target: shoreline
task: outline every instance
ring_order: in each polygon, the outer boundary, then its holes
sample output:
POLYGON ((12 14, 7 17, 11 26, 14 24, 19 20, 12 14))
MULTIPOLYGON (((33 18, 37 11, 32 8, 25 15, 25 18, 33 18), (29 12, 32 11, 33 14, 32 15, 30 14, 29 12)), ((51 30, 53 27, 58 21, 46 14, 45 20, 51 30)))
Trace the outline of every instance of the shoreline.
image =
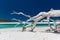
MULTIPOLYGON (((22 31, 22 27, 17 27, 13 28, 1 28, 0 31, 15 31, 13 30, 19 31, 20 29, 20 33, 22 31)), ((48 27, 37 27, 33 30, 37 32, 38 31, 43 31, 44 29, 44 31, 50 28, 48 27)), ((30 27, 29 27, 25 30, 28 31, 32 28, 30 27)))

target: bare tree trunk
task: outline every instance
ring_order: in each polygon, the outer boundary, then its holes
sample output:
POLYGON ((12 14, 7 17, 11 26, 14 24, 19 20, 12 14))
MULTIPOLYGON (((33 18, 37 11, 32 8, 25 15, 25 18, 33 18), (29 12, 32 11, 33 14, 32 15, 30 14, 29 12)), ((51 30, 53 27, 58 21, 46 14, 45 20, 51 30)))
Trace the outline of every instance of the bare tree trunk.
POLYGON ((31 31, 32 33, 35 28, 38 21, 35 21, 33 24, 33 26, 30 31, 31 31))
POLYGON ((50 25, 50 13, 47 17, 48 23, 48 28, 49 26, 51 31, 52 29, 52 27, 50 25))

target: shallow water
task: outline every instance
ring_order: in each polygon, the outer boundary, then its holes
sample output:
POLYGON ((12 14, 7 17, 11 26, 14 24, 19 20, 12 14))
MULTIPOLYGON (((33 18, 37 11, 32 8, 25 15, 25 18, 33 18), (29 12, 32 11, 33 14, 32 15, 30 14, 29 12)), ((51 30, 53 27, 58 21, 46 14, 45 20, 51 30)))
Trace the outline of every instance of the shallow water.
MULTIPOLYGON (((19 27, 23 27, 27 25, 28 24, 18 24, 20 25, 16 24, 0 24, 0 28, 12 28, 19 27)), ((38 27, 48 27, 48 24, 39 24, 35 25, 38 27)), ((52 26, 54 26, 54 24, 49 24, 52 26)), ((33 26, 28 26, 31 27, 33 26)))

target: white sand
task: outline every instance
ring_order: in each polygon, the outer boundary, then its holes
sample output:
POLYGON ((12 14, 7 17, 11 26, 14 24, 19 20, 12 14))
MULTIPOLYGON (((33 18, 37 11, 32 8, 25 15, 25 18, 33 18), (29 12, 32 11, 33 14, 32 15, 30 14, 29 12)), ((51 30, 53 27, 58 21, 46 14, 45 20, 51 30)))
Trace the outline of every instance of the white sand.
MULTIPOLYGON (((37 28, 33 31, 39 30, 36 32, 32 32, 24 31, 26 32, 21 32, 21 28, 12 28, 4 29, 0 29, 0 40, 60 40, 60 34, 52 33, 42 32, 40 32, 45 30, 49 28, 45 27, 43 28, 42 26, 41 28, 37 28)), ((27 29, 28 31, 28 28, 27 29)))

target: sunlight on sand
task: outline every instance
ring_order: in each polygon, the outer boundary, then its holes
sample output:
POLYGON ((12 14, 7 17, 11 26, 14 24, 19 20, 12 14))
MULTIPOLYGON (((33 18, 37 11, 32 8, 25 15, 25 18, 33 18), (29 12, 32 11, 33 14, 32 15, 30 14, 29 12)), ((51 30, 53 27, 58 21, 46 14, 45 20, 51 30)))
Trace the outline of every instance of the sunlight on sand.
MULTIPOLYGON (((35 32, 27 32, 29 31, 21 32, 21 29, 23 28, 10 28, 4 29, 0 29, 0 40, 60 40, 60 34, 52 33, 45 32, 41 32, 41 29, 43 31, 49 28, 45 27, 40 27, 42 28, 37 28, 33 31, 37 31, 35 32), (38 30, 39 30, 39 31, 38 32, 38 30)), ((28 31, 28 28, 27 29, 28 31)))

